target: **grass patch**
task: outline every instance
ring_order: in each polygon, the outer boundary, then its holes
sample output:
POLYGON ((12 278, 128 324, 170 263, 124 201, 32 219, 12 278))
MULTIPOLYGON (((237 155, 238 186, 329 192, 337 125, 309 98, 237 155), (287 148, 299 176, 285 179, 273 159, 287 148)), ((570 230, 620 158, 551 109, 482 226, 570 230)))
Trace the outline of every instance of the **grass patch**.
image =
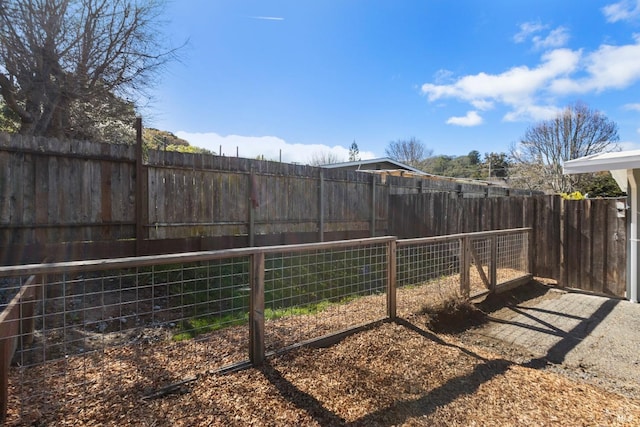
MULTIPOLYGON (((172 340, 177 341, 191 339, 203 334, 230 327, 243 325, 249 322, 249 313, 237 313, 224 316, 206 316, 185 320, 179 323, 177 328, 178 332, 173 335, 172 340)), ((284 308, 266 308, 264 314, 266 320, 274 320, 290 316, 313 315, 323 311, 333 305, 345 303, 357 299, 354 297, 350 297, 344 299, 337 303, 326 301, 300 306, 284 308)))
POLYGON ((177 330, 179 331, 172 336, 173 341, 180 341, 194 338, 199 335, 230 327, 235 326, 239 326, 248 323, 248 313, 235 313, 222 316, 208 316, 200 317, 184 320, 178 324, 177 330))
POLYGON ((311 315, 318 313, 326 309, 334 303, 327 301, 320 301, 322 302, 307 305, 303 306, 297 306, 285 308, 280 308, 276 309, 268 308, 265 309, 265 320, 273 320, 288 316, 311 315))

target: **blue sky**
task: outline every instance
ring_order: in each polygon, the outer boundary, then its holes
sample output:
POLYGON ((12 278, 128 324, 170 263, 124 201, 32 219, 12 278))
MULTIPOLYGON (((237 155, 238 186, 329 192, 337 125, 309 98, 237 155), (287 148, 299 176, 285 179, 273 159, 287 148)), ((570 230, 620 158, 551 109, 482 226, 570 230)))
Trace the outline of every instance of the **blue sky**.
POLYGON ((622 148, 640 149, 640 0, 610 1, 586 0, 314 0, 173 0, 168 4, 165 34, 174 46, 189 40, 181 55, 181 61, 169 65, 153 92, 154 100, 144 113, 145 126, 168 130, 198 146, 229 155, 278 159, 281 152, 283 161, 306 163, 316 154, 330 152, 346 161, 349 145, 356 140, 363 158, 382 157, 389 141, 416 137, 436 154, 463 155, 474 149, 482 153, 507 151, 532 123, 553 116, 560 108, 581 100, 618 123, 622 148))

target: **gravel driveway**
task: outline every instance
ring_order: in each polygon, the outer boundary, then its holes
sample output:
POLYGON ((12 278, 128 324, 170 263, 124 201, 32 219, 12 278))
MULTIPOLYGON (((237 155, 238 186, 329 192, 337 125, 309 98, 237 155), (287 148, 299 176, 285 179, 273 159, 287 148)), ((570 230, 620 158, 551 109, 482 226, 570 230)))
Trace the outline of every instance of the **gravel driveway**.
POLYGON ((640 398, 640 305, 621 300, 551 288, 534 281, 527 289, 513 293, 507 306, 494 311, 489 310, 489 321, 484 326, 467 331, 461 336, 464 340, 499 351, 515 361, 537 367, 552 370, 605 388, 631 397, 640 398))

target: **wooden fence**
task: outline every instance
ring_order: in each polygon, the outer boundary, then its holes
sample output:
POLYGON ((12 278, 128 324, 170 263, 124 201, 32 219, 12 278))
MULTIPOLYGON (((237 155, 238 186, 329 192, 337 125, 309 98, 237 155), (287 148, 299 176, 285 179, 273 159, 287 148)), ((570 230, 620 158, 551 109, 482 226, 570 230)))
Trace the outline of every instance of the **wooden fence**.
POLYGON ((457 197, 491 197, 517 193, 512 190, 444 178, 387 176, 355 171, 332 170, 308 166, 211 155, 155 151, 144 152, 137 146, 57 140, 0 133, 0 265, 38 262, 47 256, 59 261, 66 260, 149 254, 361 238, 389 234, 391 227, 388 221, 389 196, 393 194, 414 194, 442 191, 450 192, 457 197))
POLYGON ((560 271, 559 281, 569 286, 592 292, 624 297, 626 289, 626 277, 627 239, 625 211, 620 209, 620 205, 626 206, 626 200, 589 200, 585 201, 563 201, 560 212, 563 228, 560 235, 562 239, 560 246, 564 251, 561 255, 560 271))
POLYGON ((416 195, 390 195, 390 220, 393 234, 403 238, 421 237, 512 228, 529 227, 533 229, 533 243, 531 247, 533 263, 532 271, 537 276, 555 279, 560 285, 618 297, 626 297, 626 222, 624 210, 620 211, 620 204, 624 204, 624 199, 599 199, 575 201, 567 201, 558 196, 546 196, 460 199, 448 193, 428 193, 416 195))
POLYGON ((564 201, 556 196, 532 196, 528 192, 445 178, 392 176, 221 156, 155 151, 143 153, 139 146, 60 141, 0 133, 0 266, 36 262, 48 257, 53 261, 115 257, 281 244, 292 244, 391 235, 403 237, 421 237, 521 227, 534 227, 535 274, 553 278, 570 286, 601 293, 623 296, 625 288, 626 237, 625 218, 619 218, 614 200, 564 201))

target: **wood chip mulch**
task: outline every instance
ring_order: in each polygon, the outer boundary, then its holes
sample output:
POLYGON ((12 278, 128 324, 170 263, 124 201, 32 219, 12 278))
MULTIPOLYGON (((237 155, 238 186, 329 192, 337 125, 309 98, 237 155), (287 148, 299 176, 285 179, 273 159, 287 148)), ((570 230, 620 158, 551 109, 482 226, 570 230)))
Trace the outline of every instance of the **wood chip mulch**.
POLYGON ((35 382, 34 376, 46 374, 34 368, 13 378, 10 408, 6 425, 167 426, 285 426, 294 425, 323 426, 496 426, 543 426, 640 425, 640 402, 554 373, 518 365, 486 350, 462 343, 453 335, 435 334, 426 327, 429 321, 426 315, 408 314, 397 322, 388 322, 348 337, 328 348, 302 348, 269 359, 263 367, 224 374, 211 373, 202 352, 189 350, 194 343, 179 343, 172 347, 148 345, 120 347, 106 350, 100 355, 58 362, 66 365, 64 377, 47 377, 48 382, 35 382), (29 404, 18 398, 29 394, 29 377, 35 385, 46 384, 48 391, 40 401, 29 404), (68 386, 79 382, 73 375, 82 376, 82 386, 68 386), (174 348, 170 354, 161 353, 166 348, 174 348))

